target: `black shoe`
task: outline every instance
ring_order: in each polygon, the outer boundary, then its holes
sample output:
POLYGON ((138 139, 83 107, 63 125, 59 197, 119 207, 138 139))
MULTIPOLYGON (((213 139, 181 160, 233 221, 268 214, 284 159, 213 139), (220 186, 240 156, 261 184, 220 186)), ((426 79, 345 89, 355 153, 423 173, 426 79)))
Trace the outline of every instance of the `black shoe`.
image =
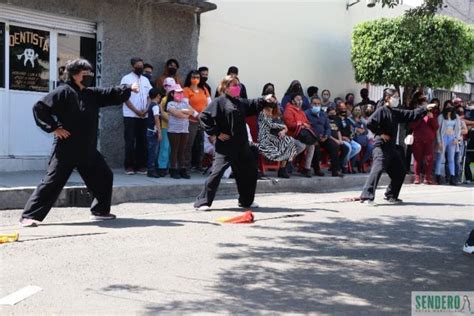
POLYGON ((436 182, 439 186, 441 183, 441 176, 439 175, 435 175, 436 182))
POLYGON ((342 173, 345 174, 349 174, 349 172, 347 168, 342 168, 342 173))
POLYGON ((458 182, 457 184, 455 177, 451 177, 449 183, 449 184, 453 186, 457 186, 458 182))
POLYGON ((308 178, 309 178, 313 177, 311 175, 311 169, 303 169, 302 173, 301 171, 301 176, 308 178))
POLYGON ((384 201, 385 199, 388 203, 393 204, 399 204, 403 203, 403 200, 396 198, 392 197, 388 198, 389 197, 384 197, 384 201))
POLYGON ((186 168, 182 168, 181 170, 180 168, 179 174, 181 178, 186 179, 190 179, 191 177, 188 173, 186 168))
POLYGON ((336 172, 332 172, 332 176, 335 177, 341 177, 341 178, 345 176, 339 171, 334 171, 336 172))
POLYGON ((147 173, 147 177, 156 178, 160 178, 160 176, 156 170, 149 170, 147 173))
POLYGON ((279 168, 277 175, 280 178, 290 178, 289 174, 287 172, 286 167, 282 167, 284 168, 279 168))
POLYGON ((319 169, 314 169, 314 173, 316 177, 317 176, 322 177, 326 175, 319 169))
POLYGON ((179 172, 178 169, 169 169, 170 173, 170 177, 174 179, 180 179, 181 177, 179 172))
POLYGON ((158 175, 159 173, 160 177, 164 177, 168 174, 168 170, 166 169, 158 169, 158 175))

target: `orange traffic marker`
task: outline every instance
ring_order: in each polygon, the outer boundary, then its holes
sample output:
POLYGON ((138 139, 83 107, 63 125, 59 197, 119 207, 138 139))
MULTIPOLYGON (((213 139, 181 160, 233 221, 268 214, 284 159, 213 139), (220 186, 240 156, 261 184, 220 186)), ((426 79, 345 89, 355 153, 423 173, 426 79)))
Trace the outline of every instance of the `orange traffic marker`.
POLYGON ((242 224, 246 224, 253 223, 254 221, 254 217, 252 212, 251 211, 247 211, 242 215, 230 218, 222 218, 217 220, 220 222, 225 223, 242 224))

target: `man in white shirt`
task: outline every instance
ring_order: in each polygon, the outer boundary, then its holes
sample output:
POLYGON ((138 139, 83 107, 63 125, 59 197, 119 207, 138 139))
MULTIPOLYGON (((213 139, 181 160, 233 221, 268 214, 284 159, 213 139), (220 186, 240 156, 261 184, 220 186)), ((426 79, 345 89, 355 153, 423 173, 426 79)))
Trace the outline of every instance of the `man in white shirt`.
POLYGON ((144 64, 141 58, 135 57, 131 59, 132 72, 124 76, 121 81, 121 84, 130 84, 137 83, 140 89, 139 93, 133 94, 123 105, 124 127, 125 149, 125 159, 124 166, 126 175, 132 175, 136 172, 142 174, 147 174, 146 162, 146 154, 147 150, 146 143, 146 137, 147 99, 149 91, 152 87, 149 80, 143 75, 144 64))

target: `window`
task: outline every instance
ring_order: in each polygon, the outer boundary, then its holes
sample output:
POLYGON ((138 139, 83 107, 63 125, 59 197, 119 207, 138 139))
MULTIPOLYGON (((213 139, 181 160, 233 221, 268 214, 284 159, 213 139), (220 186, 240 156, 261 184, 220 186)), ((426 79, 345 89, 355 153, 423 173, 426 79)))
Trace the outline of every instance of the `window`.
POLYGON ((57 84, 60 85, 66 81, 65 72, 64 74, 65 66, 69 60, 73 60, 79 58, 83 58, 88 60, 95 70, 95 59, 96 45, 95 38, 81 37, 83 36, 77 35, 58 33, 58 63, 57 61, 58 68, 58 80, 57 84))
POLYGON ((15 26, 10 26, 9 40, 10 52, 10 89, 15 90, 20 90, 44 92, 49 92, 50 45, 49 38, 50 34, 46 31, 39 30, 15 26))

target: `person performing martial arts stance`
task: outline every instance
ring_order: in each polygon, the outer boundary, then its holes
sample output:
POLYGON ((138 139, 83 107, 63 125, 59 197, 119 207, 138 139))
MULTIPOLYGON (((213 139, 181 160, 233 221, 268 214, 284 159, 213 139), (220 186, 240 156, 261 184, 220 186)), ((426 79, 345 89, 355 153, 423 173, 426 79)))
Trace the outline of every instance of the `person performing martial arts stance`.
POLYGON ((402 147, 396 145, 396 141, 399 123, 415 121, 422 118, 426 113, 434 108, 434 104, 425 105, 413 110, 407 110, 399 109, 400 98, 396 90, 388 88, 384 90, 382 106, 377 108, 377 110, 369 117, 367 127, 375 134, 375 147, 373 151, 373 162, 369 177, 366 182, 360 197, 361 203, 374 204, 375 191, 380 178, 384 170, 387 172, 391 180, 385 193, 385 200, 393 204, 397 204, 403 201, 399 199, 399 195, 406 173, 406 167, 404 164, 404 155, 402 147))
POLYGON ((68 81, 44 97, 34 105, 33 112, 36 123, 41 129, 48 133, 54 133, 54 140, 46 175, 30 197, 21 216, 20 226, 32 227, 44 220, 70 176, 74 168, 78 171, 94 198, 91 207, 91 220, 107 220, 116 218, 110 212, 112 192, 113 174, 100 152, 96 149, 97 141, 98 119, 99 108, 111 105, 118 105, 129 99, 132 91, 136 93, 140 90, 138 84, 124 85, 108 88, 100 88, 90 87, 94 80, 93 68, 87 60, 81 59, 76 59, 67 63, 66 67, 68 81))
POLYGON ((220 96, 213 100, 209 105, 200 115, 200 122, 205 131, 209 135, 217 137, 215 147, 216 151, 211 173, 207 179, 203 189, 195 201, 194 206, 197 210, 206 211, 210 210, 222 177, 226 169, 231 165, 239 193, 239 207, 259 207, 254 201, 257 179, 257 163, 250 149, 245 120, 246 116, 256 115, 262 109, 265 102, 276 103, 276 99, 271 95, 251 100, 240 98, 240 83, 237 77, 226 76, 219 86, 220 96))

